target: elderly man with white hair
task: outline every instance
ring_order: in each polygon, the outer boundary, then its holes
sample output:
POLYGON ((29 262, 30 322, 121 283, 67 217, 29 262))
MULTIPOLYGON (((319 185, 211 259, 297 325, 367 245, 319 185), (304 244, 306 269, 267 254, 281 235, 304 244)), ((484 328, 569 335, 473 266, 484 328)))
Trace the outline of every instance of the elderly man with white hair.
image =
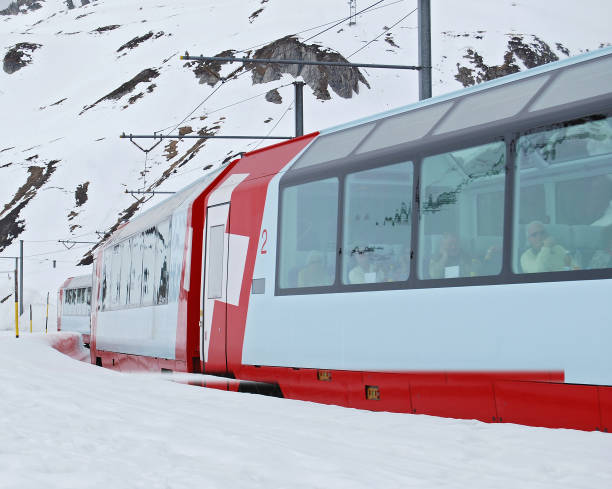
POLYGON ((539 221, 533 221, 526 227, 527 240, 530 246, 522 255, 520 261, 523 273, 530 273, 549 272, 567 270, 572 266, 572 261, 571 257, 565 249, 560 245, 556 243, 554 238, 549 236, 543 223, 539 221))

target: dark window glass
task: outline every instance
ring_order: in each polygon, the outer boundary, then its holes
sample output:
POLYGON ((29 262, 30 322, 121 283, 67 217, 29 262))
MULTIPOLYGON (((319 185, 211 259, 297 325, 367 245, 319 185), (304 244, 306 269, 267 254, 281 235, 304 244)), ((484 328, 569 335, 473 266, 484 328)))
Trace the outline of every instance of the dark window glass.
POLYGON ((170 239, 170 221, 168 220, 160 224, 156 228, 156 237, 155 276, 156 292, 155 299, 157 304, 166 304, 168 300, 169 261, 170 239))
POLYGON ((593 117, 555 125, 544 130, 532 131, 521 136, 517 142, 517 197, 515 201, 520 219, 516 224, 513 267, 516 273, 550 272, 583 269, 612 268, 612 194, 612 118, 593 117), (534 188, 540 188, 541 197, 534 199, 534 188))
POLYGON ((345 188, 343 262, 343 284, 354 284, 403 281, 408 278, 410 271, 410 245, 412 218, 411 206, 412 200, 412 178, 413 166, 411 162, 406 162, 350 174, 346 179, 345 188))
POLYGON ((419 278, 432 279, 493 275, 501 272, 504 188, 505 184, 505 142, 495 142, 487 144, 428 157, 423 160, 421 188, 421 209, 419 263, 419 278), (478 231, 478 221, 486 223, 487 234, 478 231), (479 197, 488 203, 488 207, 478 207, 479 197), (479 210, 487 216, 479 218, 479 210))
POLYGON ((327 286, 334 283, 337 247, 338 179, 332 178, 285 188, 282 194, 279 279, 280 288, 327 286))

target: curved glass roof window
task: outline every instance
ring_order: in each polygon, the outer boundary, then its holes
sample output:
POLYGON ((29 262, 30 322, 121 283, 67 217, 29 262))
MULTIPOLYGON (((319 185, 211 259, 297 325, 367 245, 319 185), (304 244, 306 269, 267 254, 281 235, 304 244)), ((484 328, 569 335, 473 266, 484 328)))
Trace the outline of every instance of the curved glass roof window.
POLYGON ((426 135, 434 125, 449 109, 453 102, 446 102, 433 105, 419 110, 411 111, 387 118, 379 122, 376 128, 363 144, 358 148, 357 153, 362 153, 416 140, 426 135))
POLYGON ((321 136, 314 141, 313 143, 296 162, 291 169, 293 170, 316 165, 348 156, 372 129, 375 123, 373 122, 364 125, 360 125, 341 131, 321 136))
POLYGON ((590 98, 606 94, 612 92, 612 55, 563 69, 559 74, 544 91, 530 108, 531 112, 590 98), (599 64, 598 69, 593 69, 595 63, 599 64))
POLYGON ((458 106, 445 117, 434 131, 434 134, 440 134, 478 125, 484 124, 514 116, 521 111, 526 104, 531 100, 536 93, 549 79, 550 75, 542 75, 537 77, 497 87, 468 95, 460 100, 458 106))

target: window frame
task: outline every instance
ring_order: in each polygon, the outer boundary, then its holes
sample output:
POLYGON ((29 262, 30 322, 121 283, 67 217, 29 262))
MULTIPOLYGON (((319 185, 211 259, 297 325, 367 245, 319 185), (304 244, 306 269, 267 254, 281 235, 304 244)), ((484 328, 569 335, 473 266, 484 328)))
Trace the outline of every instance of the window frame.
POLYGON ((436 125, 430 131, 430 135, 419 140, 365 153, 357 153, 359 145, 346 157, 317 165, 284 172, 281 176, 278 195, 277 238, 275 281, 275 296, 407 289, 419 289, 449 287, 607 279, 612 278, 612 269, 578 270, 526 274, 513 272, 513 245, 515 238, 515 206, 517 178, 516 157, 516 144, 520 135, 549 128, 554 125, 594 116, 612 117, 612 96, 602 104, 602 96, 587 103, 575 103, 536 112, 529 112, 529 102, 516 117, 503 121, 496 121, 484 127, 478 126, 441 135, 430 136, 436 125), (279 288, 279 261, 281 242, 282 192, 286 187, 335 177, 339 180, 337 234, 338 254, 342 253, 345 192, 347 174, 372 169, 406 161, 413 161, 411 262, 409 279, 405 281, 364 284, 342 284, 341 256, 336 256, 336 271, 333 286, 294 288, 279 288), (418 264, 420 219, 420 184, 422 177, 422 164, 425 157, 468 148, 501 140, 505 142, 506 156, 504 195, 504 216, 501 272, 496 275, 443 279, 419 279, 417 271, 418 264))

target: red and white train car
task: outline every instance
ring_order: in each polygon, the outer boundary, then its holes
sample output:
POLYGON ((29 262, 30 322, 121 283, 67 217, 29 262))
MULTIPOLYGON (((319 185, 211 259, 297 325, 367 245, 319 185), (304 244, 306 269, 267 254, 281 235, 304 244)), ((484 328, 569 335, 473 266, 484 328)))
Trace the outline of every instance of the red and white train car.
POLYGON ((117 369, 162 369, 211 374, 227 378, 227 387, 248 390, 246 380, 266 383, 282 396, 361 408, 604 431, 612 430, 612 314, 608 305, 612 283, 612 69, 612 48, 518 74, 253 152, 207 176, 117 230, 97 256, 92 317, 91 361, 117 369))
POLYGON ((61 286, 58 291, 57 324, 57 331, 70 331, 80 333, 83 339, 83 344, 88 345, 90 341, 91 298, 92 290, 92 274, 68 278, 61 286))

